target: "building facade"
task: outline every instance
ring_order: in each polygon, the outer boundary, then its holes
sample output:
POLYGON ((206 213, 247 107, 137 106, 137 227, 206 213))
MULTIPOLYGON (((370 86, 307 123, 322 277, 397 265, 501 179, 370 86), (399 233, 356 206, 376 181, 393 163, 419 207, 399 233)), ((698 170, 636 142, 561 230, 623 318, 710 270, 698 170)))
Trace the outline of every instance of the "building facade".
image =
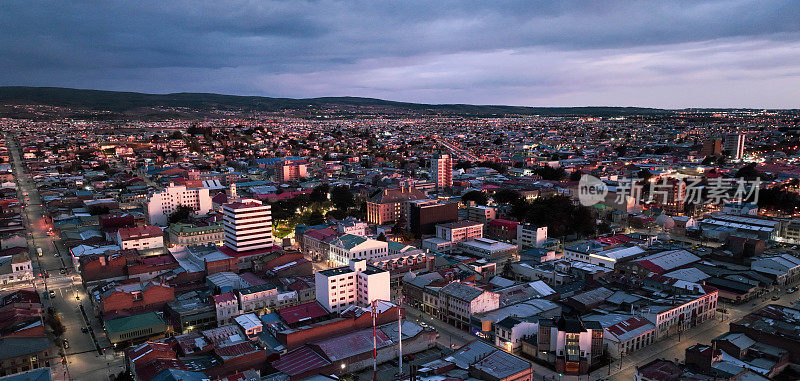
POLYGON ((255 250, 272 248, 274 244, 272 229, 271 209, 269 205, 264 205, 261 201, 248 199, 245 199, 239 202, 230 203, 223 205, 224 245, 235 252, 245 252, 255 250))
POLYGON ((154 225, 163 226, 167 224, 169 215, 175 212, 179 206, 188 206, 194 210, 199 214, 206 214, 212 209, 212 203, 208 188, 188 188, 185 186, 177 186, 171 183, 168 187, 161 191, 153 193, 148 199, 146 203, 146 207, 149 223, 154 225))
POLYGON ((390 300, 390 272, 373 266, 368 266, 365 260, 351 261, 350 265, 316 272, 315 277, 316 298, 318 303, 324 307, 327 311, 339 313, 354 305, 368 307, 375 300, 390 300))

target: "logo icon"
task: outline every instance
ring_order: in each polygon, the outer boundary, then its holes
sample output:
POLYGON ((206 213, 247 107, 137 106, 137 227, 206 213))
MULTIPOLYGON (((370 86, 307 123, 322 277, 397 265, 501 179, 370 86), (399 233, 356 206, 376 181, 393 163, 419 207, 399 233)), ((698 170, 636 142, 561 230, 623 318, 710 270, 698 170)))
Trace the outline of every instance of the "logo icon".
POLYGON ((579 181, 578 188, 578 198, 580 203, 585 206, 591 206, 604 201, 608 193, 608 189, 605 183, 602 182, 599 178, 589 175, 582 175, 579 181))

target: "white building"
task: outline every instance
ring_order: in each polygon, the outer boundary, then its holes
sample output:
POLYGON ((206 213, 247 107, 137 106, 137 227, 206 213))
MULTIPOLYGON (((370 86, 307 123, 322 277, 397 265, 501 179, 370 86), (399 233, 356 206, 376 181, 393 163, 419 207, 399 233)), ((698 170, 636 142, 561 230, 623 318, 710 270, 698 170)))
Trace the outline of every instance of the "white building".
POLYGON ((744 155, 745 139, 745 134, 731 133, 733 134, 726 134, 723 139, 723 151, 733 160, 741 160, 744 155))
POLYGON ((346 234, 331 241, 330 245, 329 260, 335 264, 343 266, 349 264, 351 260, 368 260, 385 258, 389 255, 387 242, 350 234, 346 234))
POLYGON ((439 290, 436 305, 436 313, 438 318, 450 324, 463 329, 470 326, 472 315, 485 312, 491 311, 499 308, 500 294, 484 290, 473 285, 456 281, 446 285, 439 290))
POLYGON ((650 306, 648 311, 643 314, 649 321, 655 325, 656 331, 656 339, 659 340, 690 328, 705 321, 715 318, 719 292, 716 289, 702 285, 692 285, 687 283, 687 287, 696 287, 699 293, 691 295, 681 295, 680 300, 668 305, 656 305, 650 306))
POLYGON ((642 349, 647 346, 654 343, 656 339, 656 327, 648 320, 642 317, 632 317, 621 322, 617 323, 605 328, 604 340, 607 345, 609 355, 614 358, 618 358, 642 349))
POLYGON ((452 176, 453 166, 452 158, 448 154, 443 154, 435 158, 431 162, 432 172, 438 188, 450 188, 453 184, 452 176))
POLYGON ((235 295, 231 292, 227 292, 222 294, 212 296, 213 301, 215 306, 217 322, 219 326, 230 324, 235 317, 239 315, 238 301, 235 295))
POLYGON ((356 305, 367 308, 375 300, 390 300, 390 272, 368 265, 366 260, 352 261, 349 265, 316 272, 315 279, 316 299, 327 311, 339 313, 351 306, 356 305))
POLYGON ((509 258, 517 254, 517 246, 503 242, 485 238, 475 238, 477 239, 459 242, 457 245, 461 252, 465 254, 476 256, 488 259, 498 259, 509 258))
POLYGON ((178 186, 171 183, 168 187, 161 191, 153 193, 146 202, 149 223, 154 225, 165 226, 168 222, 168 217, 181 205, 190 207, 199 214, 207 214, 212 208, 212 201, 207 188, 188 188, 182 185, 178 186))
POLYGON ((368 225, 367 223, 351 217, 350 217, 337 223, 337 231, 342 234, 350 234, 360 236, 367 236, 368 229, 368 225))
POLYGON ((159 227, 150 225, 140 226, 124 228, 120 228, 117 232, 115 239, 120 248, 124 250, 129 249, 145 250, 165 247, 164 246, 163 232, 159 227))
POLYGON ((606 248, 606 246, 594 241, 586 241, 566 247, 564 253, 564 259, 568 261, 577 261, 605 267, 607 268, 614 269, 617 262, 627 259, 632 259, 646 252, 639 246, 606 248))
POLYGON ((539 326, 538 321, 538 317, 530 318, 521 318, 509 316, 495 324, 495 346, 503 349, 510 353, 517 351, 521 344, 521 340, 526 336, 538 334, 539 326))
POLYGON ((225 233, 225 246, 237 252, 243 252, 247 251, 271 248, 274 243, 272 231, 271 210, 270 205, 263 205, 261 201, 249 199, 244 199, 239 202, 230 203, 223 205, 223 221, 225 233))
POLYGON ((263 331, 263 325, 259 318, 254 314, 251 313, 238 316, 234 319, 236 323, 240 326, 247 336, 251 338, 257 335, 263 331))
POLYGON ((5 285, 6 284, 25 281, 29 281, 33 279, 32 262, 26 252, 17 254, 0 257, 0 282, 5 285))
POLYGON ((537 226, 530 224, 519 224, 517 227, 517 245, 524 248, 537 247, 546 242, 548 237, 547 226, 537 226))
POLYGON ((759 211, 758 205, 754 203, 742 202, 731 202, 723 205, 722 210, 723 214, 738 215, 742 215, 757 216, 759 211))

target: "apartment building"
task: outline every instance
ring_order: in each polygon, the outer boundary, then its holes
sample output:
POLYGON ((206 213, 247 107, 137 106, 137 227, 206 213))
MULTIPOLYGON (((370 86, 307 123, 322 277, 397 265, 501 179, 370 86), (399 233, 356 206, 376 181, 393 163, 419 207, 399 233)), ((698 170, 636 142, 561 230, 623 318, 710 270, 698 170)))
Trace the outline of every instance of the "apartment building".
POLYGON ((517 227, 517 245, 522 248, 538 247, 547 241, 548 235, 547 226, 538 226, 530 224, 519 224, 517 227))
POLYGON ((223 205, 223 220, 225 241, 225 246, 236 252, 245 252, 255 250, 272 248, 274 241, 272 231, 271 209, 269 205, 264 205, 261 201, 249 199, 242 199, 244 200, 223 205))
POLYGON ((178 207, 183 205, 190 207, 199 214, 207 214, 212 208, 212 201, 209 193, 209 189, 203 187, 197 188, 188 188, 184 185, 175 185, 170 183, 168 187, 163 190, 153 193, 148 199, 145 206, 147 211, 148 220, 150 224, 161 226, 167 225, 169 215, 175 212, 178 207))
POLYGON ((316 272, 315 277, 316 299, 327 311, 339 313, 351 306, 355 305, 367 308, 375 300, 390 300, 390 272, 368 265, 366 260, 353 260, 349 265, 316 272))
POLYGON ((412 200, 417 200, 426 199, 425 194, 413 187, 399 187, 401 188, 386 189, 372 197, 367 202, 367 221, 378 225, 382 225, 396 222, 399 218, 406 218, 406 210, 405 203, 412 200))
POLYGON ((453 165, 452 156, 445 154, 443 154, 431 160, 431 167, 437 188, 441 189, 452 187, 453 183, 452 177, 453 165))
POLYGON ((496 218, 496 208, 488 206, 478 205, 473 206, 466 207, 466 219, 471 221, 475 221, 484 224, 488 223, 496 218))

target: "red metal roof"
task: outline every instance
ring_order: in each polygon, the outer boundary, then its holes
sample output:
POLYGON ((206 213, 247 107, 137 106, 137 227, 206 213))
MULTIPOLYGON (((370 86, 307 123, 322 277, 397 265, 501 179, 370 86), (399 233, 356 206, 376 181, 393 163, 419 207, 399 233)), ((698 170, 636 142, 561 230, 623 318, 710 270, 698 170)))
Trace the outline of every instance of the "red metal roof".
POLYGON ((221 303, 223 302, 232 301, 236 299, 232 292, 228 292, 221 294, 212 296, 212 298, 215 304, 221 303))
POLYGON ((496 226, 500 226, 505 227, 511 229, 516 229, 516 228, 519 224, 519 222, 502 219, 494 219, 489 222, 489 225, 496 226))
POLYGON ((293 376, 307 373, 332 364, 308 346, 304 346, 284 355, 278 360, 272 363, 272 366, 276 369, 291 376, 293 376))
POLYGON ((129 240, 134 239, 156 237, 163 236, 163 233, 161 229, 155 226, 149 225, 139 227, 119 228, 118 233, 122 240, 129 240))
POLYGON ((320 304, 315 301, 310 302, 294 306, 288 307, 278 310, 279 316, 288 324, 294 324, 304 320, 310 320, 328 315, 328 313, 320 304))

